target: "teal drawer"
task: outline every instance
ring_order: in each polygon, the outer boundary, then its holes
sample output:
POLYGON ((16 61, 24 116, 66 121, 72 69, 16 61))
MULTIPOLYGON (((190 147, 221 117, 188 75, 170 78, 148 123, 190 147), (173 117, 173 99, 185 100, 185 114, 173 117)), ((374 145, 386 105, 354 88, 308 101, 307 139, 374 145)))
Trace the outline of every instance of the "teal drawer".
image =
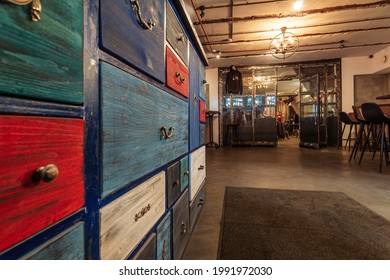
POLYGON ((85 259, 84 250, 84 228, 83 223, 78 223, 78 224, 61 234, 50 240, 32 252, 25 256, 21 259, 44 260, 81 260, 85 259))
POLYGON ((170 211, 160 223, 157 228, 157 259, 160 260, 172 260, 171 253, 171 217, 170 211))
POLYGON ((69 0, 67 1, 42 1, 42 11, 40 15, 40 20, 35 22, 31 20, 30 13, 31 5, 18 6, 13 4, 0 3, 0 86, 1 92, 19 97, 44 100, 72 104, 83 104, 83 0, 69 0))
POLYGON ((107 63, 101 62, 101 100, 102 122, 102 142, 103 181, 102 192, 104 196, 124 186, 183 155, 188 151, 188 104, 184 101, 145 82, 107 63))
POLYGON ((189 169, 188 160, 188 156, 187 156, 180 160, 180 175, 181 191, 182 193, 187 186, 188 188, 189 178, 189 169))

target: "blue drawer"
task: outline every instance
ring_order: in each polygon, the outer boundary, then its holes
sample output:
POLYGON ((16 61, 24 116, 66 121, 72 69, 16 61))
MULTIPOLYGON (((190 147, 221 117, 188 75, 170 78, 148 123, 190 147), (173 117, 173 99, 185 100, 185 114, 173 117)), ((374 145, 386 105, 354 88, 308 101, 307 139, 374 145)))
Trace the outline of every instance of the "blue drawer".
POLYGON ((206 82, 205 77, 205 73, 204 66, 200 60, 199 61, 199 85, 200 89, 199 91, 199 95, 201 99, 206 100, 205 91, 205 86, 206 82))
POLYGON ((101 47, 110 54, 114 55, 142 71, 143 72, 154 77, 161 82, 165 81, 164 31, 165 13, 165 0, 146 1, 144 0, 133 1, 127 0, 100 0, 100 17, 101 47))
POLYGON ((83 104, 83 0, 69 0, 67 1, 42 1, 42 11, 40 15, 40 20, 35 22, 31 20, 30 11, 30 5, 19 6, 11 4, 0 3, 0 86, 1 92, 19 97, 44 100, 72 104, 83 104))
POLYGON ((189 178, 189 171, 188 156, 187 156, 180 160, 180 179, 181 187, 181 191, 182 193, 187 186, 188 188, 189 178))
POLYGON ((83 223, 78 223, 78 224, 44 244, 43 245, 27 255, 24 256, 23 259, 41 260, 82 260, 85 258, 84 253, 84 228, 83 223))
POLYGON ((103 178, 102 195, 106 195, 124 186, 183 155, 188 151, 188 103, 145 82, 107 63, 101 62, 101 100, 102 122, 102 146, 103 178))
POLYGON ((190 64, 189 75, 190 83, 189 106, 190 131, 190 149, 191 151, 195 149, 200 146, 199 129, 199 84, 200 86, 199 77, 199 60, 196 52, 192 46, 190 46, 190 64))
POLYGON ((160 223, 157 228, 157 259, 160 260, 170 260, 172 259, 171 254, 171 243, 172 245, 171 238, 171 216, 170 211, 166 216, 160 223))

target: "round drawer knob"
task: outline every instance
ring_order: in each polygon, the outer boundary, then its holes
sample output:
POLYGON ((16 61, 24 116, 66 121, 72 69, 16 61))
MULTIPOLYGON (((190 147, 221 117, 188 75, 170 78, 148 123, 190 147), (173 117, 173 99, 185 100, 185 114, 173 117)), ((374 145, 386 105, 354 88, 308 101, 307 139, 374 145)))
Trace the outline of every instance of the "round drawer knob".
POLYGON ((40 167, 34 172, 34 176, 33 177, 34 181, 39 181, 41 180, 45 182, 51 182, 55 180, 58 177, 59 171, 56 165, 52 164, 48 164, 50 165, 40 167))

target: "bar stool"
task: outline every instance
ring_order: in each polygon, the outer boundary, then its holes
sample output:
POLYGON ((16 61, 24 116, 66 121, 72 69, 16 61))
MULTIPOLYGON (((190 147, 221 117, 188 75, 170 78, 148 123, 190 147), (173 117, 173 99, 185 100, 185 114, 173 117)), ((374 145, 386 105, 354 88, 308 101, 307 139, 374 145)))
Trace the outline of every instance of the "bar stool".
POLYGON ((355 142, 353 149, 350 155, 349 161, 350 163, 352 158, 356 159, 355 158, 358 150, 362 145, 360 144, 363 143, 363 137, 366 138, 365 127, 365 126, 369 124, 364 118, 362 114, 361 113, 360 108, 357 106, 352 106, 353 111, 355 118, 359 123, 360 125, 359 129, 355 142))
POLYGON ((238 127, 239 127, 241 123, 242 117, 243 112, 239 112, 239 115, 236 121, 229 124, 227 124, 227 127, 225 135, 226 143, 229 145, 231 145, 233 141, 232 133, 234 135, 236 139, 235 139, 237 143, 239 140, 238 127))
MULTIPOLYGON (((390 119, 383 112, 379 105, 375 103, 363 103, 361 107, 362 113, 365 119, 365 120, 369 122, 369 127, 367 137, 363 147, 359 162, 360 164, 364 154, 365 149, 369 140, 370 134, 373 134, 373 129, 374 125, 382 125, 379 133, 380 138, 378 138, 378 144, 380 148, 380 167, 379 171, 382 172, 383 155, 385 155, 386 164, 387 166, 389 162, 388 147, 386 140, 385 133, 385 126, 390 124, 390 119)), ((373 156, 375 156, 375 152, 373 156)))
POLYGON ((343 138, 342 137, 344 134, 345 129, 348 124, 349 128, 349 132, 346 141, 345 147, 346 147, 348 143, 349 146, 349 150, 350 149, 351 137, 351 133, 354 126, 356 131, 356 125, 360 124, 359 123, 353 115, 353 119, 352 120, 352 115, 348 114, 345 112, 340 112, 339 114, 339 118, 342 123, 344 123, 344 124, 338 146, 338 150, 342 146, 342 142, 343 138))

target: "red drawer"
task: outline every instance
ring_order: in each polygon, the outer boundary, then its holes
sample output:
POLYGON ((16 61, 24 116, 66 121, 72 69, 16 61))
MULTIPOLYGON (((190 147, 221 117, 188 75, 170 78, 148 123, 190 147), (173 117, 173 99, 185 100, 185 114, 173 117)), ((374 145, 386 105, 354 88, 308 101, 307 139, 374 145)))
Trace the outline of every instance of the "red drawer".
POLYGON ((78 210, 84 205, 83 147, 84 143, 84 121, 77 119, 69 119, 34 117, 4 116, 0 117, 0 238, 0 251, 4 250, 78 210), (41 172, 37 171, 40 167, 44 167, 41 172))
POLYGON ((167 47, 166 50, 166 57, 167 61, 166 66, 167 67, 166 71, 167 77, 166 76, 167 86, 176 91, 182 95, 188 98, 189 94, 189 89, 188 70, 186 66, 181 62, 171 49, 167 47))
POLYGON ((205 102, 200 100, 199 103, 199 121, 202 122, 206 122, 206 106, 205 102))

